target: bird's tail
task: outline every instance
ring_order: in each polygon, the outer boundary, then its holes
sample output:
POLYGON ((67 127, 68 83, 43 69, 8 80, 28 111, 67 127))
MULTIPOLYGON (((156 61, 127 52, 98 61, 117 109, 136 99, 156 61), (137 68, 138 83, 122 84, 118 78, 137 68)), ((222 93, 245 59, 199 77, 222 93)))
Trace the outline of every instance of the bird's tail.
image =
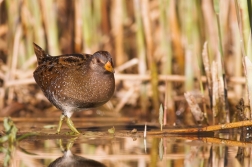
POLYGON ((38 44, 33 43, 34 49, 34 51, 36 55, 38 62, 38 64, 40 64, 44 61, 41 60, 46 57, 50 57, 51 56, 47 53, 41 48, 37 45, 38 44))

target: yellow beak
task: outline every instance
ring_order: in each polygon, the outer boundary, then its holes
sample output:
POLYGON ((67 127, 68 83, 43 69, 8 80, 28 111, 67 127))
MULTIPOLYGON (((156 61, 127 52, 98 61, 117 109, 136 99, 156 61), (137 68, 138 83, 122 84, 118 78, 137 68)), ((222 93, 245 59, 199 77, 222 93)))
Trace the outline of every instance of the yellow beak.
POLYGON ((111 62, 109 60, 104 66, 104 68, 108 71, 112 73, 114 73, 114 68, 112 66, 111 62))

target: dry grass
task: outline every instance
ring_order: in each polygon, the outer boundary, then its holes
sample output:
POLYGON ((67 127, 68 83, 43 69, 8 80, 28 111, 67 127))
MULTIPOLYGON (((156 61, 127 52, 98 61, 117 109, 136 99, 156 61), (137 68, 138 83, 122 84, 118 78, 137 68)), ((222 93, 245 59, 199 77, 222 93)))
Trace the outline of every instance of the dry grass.
MULTIPOLYGON (((77 52, 93 53, 98 50, 107 50, 112 54, 116 65, 116 80, 117 88, 114 96, 111 100, 110 109, 123 112, 127 106, 140 111, 140 115, 145 116, 149 120, 157 118, 159 105, 163 102, 167 120, 167 124, 173 124, 176 120, 176 110, 187 119, 187 103, 176 102, 176 98, 189 91, 199 96, 205 112, 210 109, 207 114, 211 116, 210 122, 216 122, 211 110, 217 109, 216 113, 222 113, 223 118, 217 118, 222 122, 229 122, 235 111, 229 109, 226 97, 235 102, 241 98, 247 91, 243 77, 244 69, 242 61, 244 56, 252 54, 249 46, 251 39, 249 24, 247 5, 246 1, 208 1, 199 1, 151 0, 131 0, 127 1, 115 0, 94 1, 86 0, 65 1, 60 0, 54 1, 41 1, 26 0, 20 1, 6 0, 0 2, 0 109, 4 109, 14 102, 29 105, 38 105, 43 99, 41 93, 34 85, 32 72, 36 66, 36 61, 31 42, 37 43, 53 55, 77 52), (216 87, 216 97, 223 105, 217 107, 212 104, 213 86, 212 79, 218 81, 222 80, 223 84, 216 87), (221 66, 216 69, 217 77, 210 79, 212 73, 208 70, 214 62, 221 66), (205 40, 208 44, 203 51, 206 56, 201 57, 205 40), (206 81, 204 74, 209 79, 207 83, 200 81, 206 81), (195 90, 201 90, 200 94, 195 90), (38 99, 34 103, 34 97, 38 99)), ((245 100, 245 106, 249 104, 248 96, 244 96, 245 100)), ((194 120, 190 121, 195 124, 194 120)))

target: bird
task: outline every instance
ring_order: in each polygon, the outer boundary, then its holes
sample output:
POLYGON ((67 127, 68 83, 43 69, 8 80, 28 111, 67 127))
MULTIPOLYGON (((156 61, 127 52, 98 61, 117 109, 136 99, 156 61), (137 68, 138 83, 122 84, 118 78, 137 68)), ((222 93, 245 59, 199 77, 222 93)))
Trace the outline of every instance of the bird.
POLYGON ((98 51, 92 54, 86 54, 78 53, 55 56, 50 55, 35 43, 33 43, 35 55, 36 55, 38 64, 33 74, 33 76, 37 84, 41 89, 47 99, 57 108, 62 111, 57 130, 57 133, 60 133, 61 127, 64 120, 75 135, 80 133, 75 127, 71 119, 72 114, 75 112, 83 111, 103 105, 113 96, 115 89, 114 66, 112 58, 109 52, 105 51, 98 51))

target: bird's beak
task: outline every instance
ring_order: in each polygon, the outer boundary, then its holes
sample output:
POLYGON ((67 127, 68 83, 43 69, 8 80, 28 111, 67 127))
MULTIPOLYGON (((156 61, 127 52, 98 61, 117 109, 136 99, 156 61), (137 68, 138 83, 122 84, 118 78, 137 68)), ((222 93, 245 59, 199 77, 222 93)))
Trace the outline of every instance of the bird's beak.
POLYGON ((114 73, 114 69, 110 61, 108 61, 104 66, 104 68, 108 71, 112 73, 114 73))

